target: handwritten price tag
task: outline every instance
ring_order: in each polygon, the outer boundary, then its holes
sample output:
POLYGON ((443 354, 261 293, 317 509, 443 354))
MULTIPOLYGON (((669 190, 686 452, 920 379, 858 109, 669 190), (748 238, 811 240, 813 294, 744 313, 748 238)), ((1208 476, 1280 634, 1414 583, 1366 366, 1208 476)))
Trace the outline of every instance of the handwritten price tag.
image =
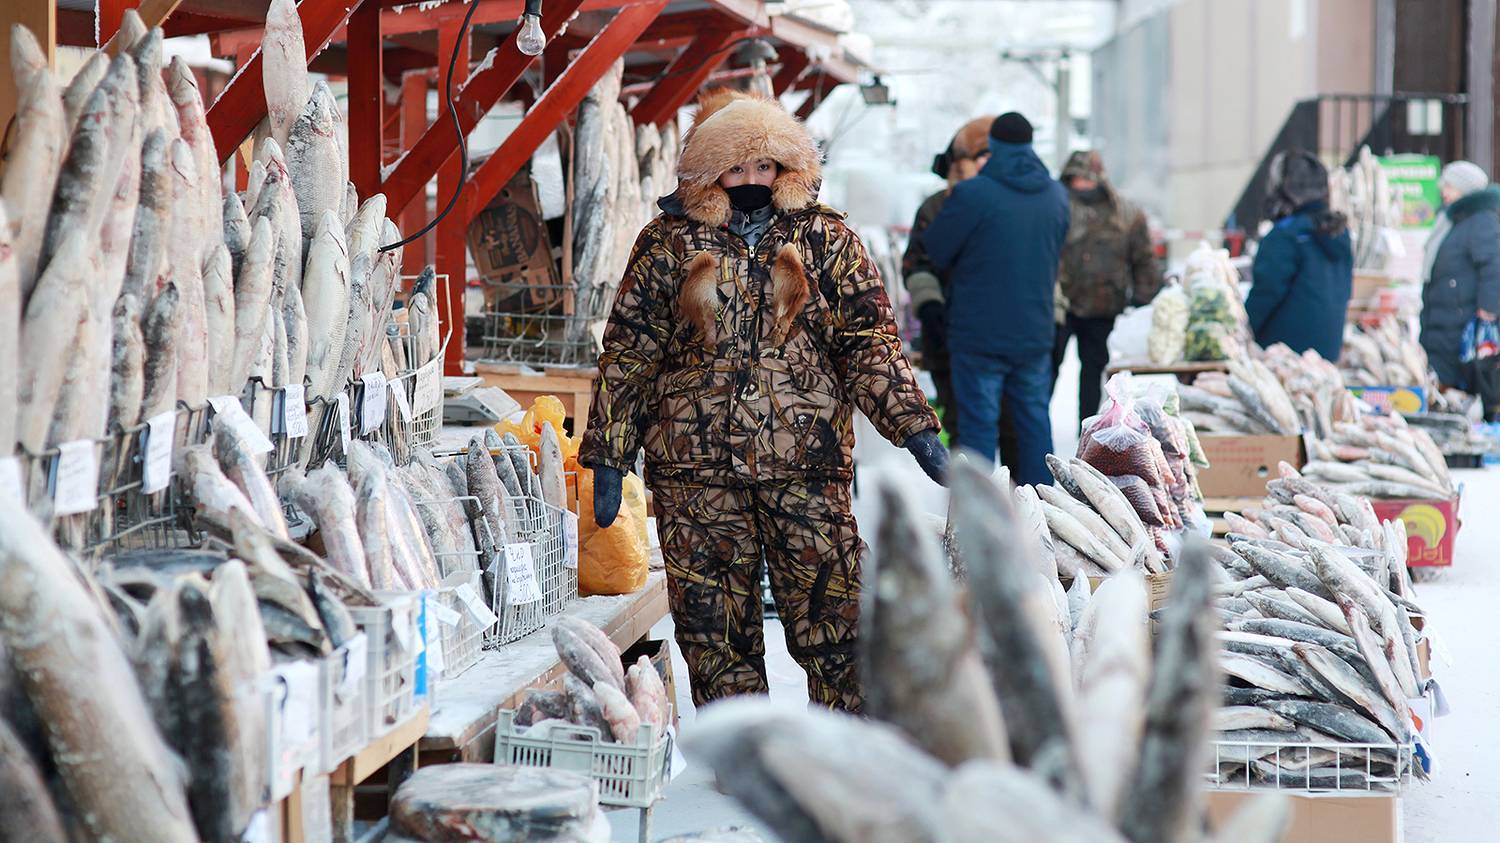
POLYGON ((176 413, 170 411, 162 413, 147 420, 147 430, 146 449, 143 471, 142 491, 146 493, 154 493, 166 488, 170 481, 172 453, 175 434, 176 413))
POLYGON ((282 429, 289 438, 301 438, 306 436, 308 432, 308 426, 304 386, 300 384, 287 385, 282 391, 283 407, 282 429))
POLYGON ((245 412, 237 397, 230 395, 210 397, 208 401, 214 412, 214 425, 222 424, 234 430, 244 441, 248 450, 253 454, 261 454, 273 450, 273 445, 265 434, 245 412))
POLYGON ((579 544, 579 531, 580 519, 578 514, 565 509, 564 514, 565 538, 565 549, 564 566, 569 569, 577 569, 578 565, 580 549, 579 544))
POLYGON ((76 514, 93 510, 97 506, 99 465, 94 443, 88 439, 60 444, 56 465, 56 478, 54 498, 54 513, 59 516, 76 514))
POLYGON ((335 398, 337 408, 337 422, 339 427, 341 451, 346 456, 349 452, 351 438, 349 398, 346 393, 339 393, 335 398))
POLYGON ((533 562, 532 549, 531 544, 509 544, 504 547, 507 563, 507 581, 512 605, 527 605, 541 601, 542 597, 533 562))
POLYGON ((481 628, 486 629, 498 622, 498 617, 485 605, 478 592, 472 584, 466 583, 461 585, 456 589, 456 593, 473 619, 481 628))
POLYGON ((387 406, 386 378, 382 372, 372 372, 362 376, 361 380, 363 384, 360 431, 362 436, 376 430, 384 423, 387 406))
POLYGON ((416 375, 415 393, 413 403, 416 414, 421 415, 434 408, 438 407, 442 402, 442 383, 440 365, 440 361, 435 359, 419 369, 416 375))

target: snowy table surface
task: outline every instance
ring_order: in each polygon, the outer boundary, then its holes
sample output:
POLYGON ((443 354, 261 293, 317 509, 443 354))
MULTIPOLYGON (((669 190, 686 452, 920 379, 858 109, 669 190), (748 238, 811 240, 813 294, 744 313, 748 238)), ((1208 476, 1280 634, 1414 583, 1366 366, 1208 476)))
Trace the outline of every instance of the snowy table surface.
MULTIPOLYGON (((547 686, 560 679, 563 669, 550 635, 557 619, 553 618, 540 630, 495 650, 484 650, 478 662, 457 677, 438 683, 428 728, 419 748, 423 750, 464 750, 479 741, 492 741, 497 709, 513 707, 528 689, 547 686)), ((564 614, 584 619, 603 630, 623 650, 629 648, 668 613, 665 573, 653 569, 643 590, 627 595, 580 598, 564 614)), ((474 747, 480 758, 489 758, 490 747, 474 747)))

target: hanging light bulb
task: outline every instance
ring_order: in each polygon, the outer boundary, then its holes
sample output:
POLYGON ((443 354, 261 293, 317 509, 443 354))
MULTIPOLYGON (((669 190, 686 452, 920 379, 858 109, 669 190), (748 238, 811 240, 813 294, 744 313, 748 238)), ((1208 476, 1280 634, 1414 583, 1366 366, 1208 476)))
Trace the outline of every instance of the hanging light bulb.
POLYGON ((541 0, 527 0, 523 14, 519 22, 520 27, 517 36, 517 47, 522 54, 529 56, 538 56, 544 51, 546 44, 546 37, 540 25, 540 10, 541 0))

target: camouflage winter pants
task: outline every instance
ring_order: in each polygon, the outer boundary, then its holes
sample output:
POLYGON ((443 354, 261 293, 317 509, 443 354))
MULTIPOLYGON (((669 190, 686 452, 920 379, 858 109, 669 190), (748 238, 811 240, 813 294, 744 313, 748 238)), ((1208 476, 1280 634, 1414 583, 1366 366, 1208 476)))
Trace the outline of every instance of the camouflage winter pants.
POLYGON ((808 694, 812 703, 859 713, 862 704, 855 645, 859 619, 860 563, 865 549, 852 516, 849 484, 835 481, 820 485, 805 482, 731 487, 656 480, 652 486, 660 518, 661 538, 676 638, 688 664, 693 699, 697 706, 727 696, 768 692, 763 633, 762 561, 768 566, 771 587, 791 654, 808 675, 808 694))

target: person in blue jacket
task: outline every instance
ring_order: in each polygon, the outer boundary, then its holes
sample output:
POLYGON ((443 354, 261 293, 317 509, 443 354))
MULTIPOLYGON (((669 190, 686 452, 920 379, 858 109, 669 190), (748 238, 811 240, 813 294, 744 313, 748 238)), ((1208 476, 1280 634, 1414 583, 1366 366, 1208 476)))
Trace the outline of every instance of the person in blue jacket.
POLYGON ((1262 240, 1252 266, 1252 287, 1245 304, 1251 330, 1257 343, 1264 347, 1280 342, 1299 353, 1311 348, 1331 362, 1340 356, 1347 309, 1352 287, 1353 251, 1345 217, 1329 209, 1328 170, 1313 154, 1295 150, 1283 154, 1272 164, 1272 186, 1268 201, 1275 223, 1262 240))
POLYGON ((997 117, 990 129, 991 158, 976 177, 957 184, 923 237, 929 258, 950 277, 946 316, 954 396, 957 404, 963 446, 994 461, 1002 400, 1015 425, 1018 464, 1010 466, 1016 483, 1051 483, 1044 457, 1053 449, 1048 411, 1051 393, 1051 359, 1054 334, 1053 299, 1062 246, 1071 221, 1067 190, 1052 178, 1032 148, 1033 127, 1022 115, 1012 112, 997 117))
POLYGON ((1466 327, 1477 318, 1493 321, 1500 310, 1500 188, 1492 187, 1484 170, 1472 162, 1456 161, 1444 166, 1439 184, 1444 205, 1424 250, 1423 303, 1420 319, 1420 341, 1440 384, 1473 390, 1479 385, 1469 383, 1462 362, 1463 337, 1466 327))

